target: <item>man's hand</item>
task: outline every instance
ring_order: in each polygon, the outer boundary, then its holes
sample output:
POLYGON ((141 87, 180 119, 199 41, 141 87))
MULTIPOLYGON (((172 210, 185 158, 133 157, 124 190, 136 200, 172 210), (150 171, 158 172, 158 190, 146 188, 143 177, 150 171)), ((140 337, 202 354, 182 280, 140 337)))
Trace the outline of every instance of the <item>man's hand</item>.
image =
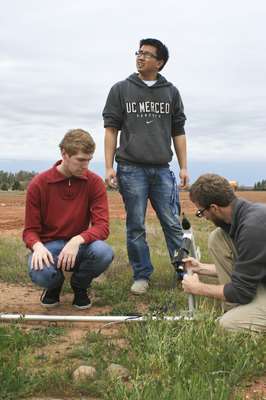
POLYGON ((184 275, 184 277, 182 281, 182 286, 184 291, 195 295, 200 294, 200 292, 199 290, 202 284, 201 283, 199 280, 198 275, 194 273, 193 275, 184 275))
POLYGON ((181 171, 179 173, 180 181, 180 189, 184 189, 188 186, 189 182, 189 177, 187 169, 183 168, 179 170, 181 171))
POLYGON ((224 285, 207 284, 202 282, 200 282, 198 275, 194 273, 193 275, 185 275, 182 282, 182 286, 184 291, 191 294, 210 297, 213 298, 217 298, 223 300, 225 300, 224 293, 224 285))
POLYGON ((73 237, 64 247, 61 251, 58 258, 57 266, 58 270, 60 268, 67 271, 70 270, 74 267, 76 259, 80 244, 84 243, 84 239, 80 235, 76 235, 78 236, 73 237))
POLYGON ((33 246, 33 251, 31 263, 31 269, 36 270, 43 270, 43 269, 45 265, 48 267, 52 264, 54 263, 53 257, 50 251, 40 242, 36 242, 33 246))
POLYGON ((105 181, 108 186, 115 189, 117 188, 117 182, 116 173, 114 169, 113 168, 109 168, 107 169, 106 170, 106 176, 105 181))
POLYGON ((184 265, 185 270, 192 270, 190 271, 195 272, 199 273, 199 271, 201 268, 201 263, 196 259, 192 257, 188 257, 186 258, 185 258, 181 261, 185 264, 184 265))
POLYGON ((192 257, 187 257, 182 260, 183 261, 185 270, 191 270, 191 271, 196 273, 202 275, 217 277, 217 273, 216 268, 214 264, 210 264, 202 263, 196 259, 192 257))

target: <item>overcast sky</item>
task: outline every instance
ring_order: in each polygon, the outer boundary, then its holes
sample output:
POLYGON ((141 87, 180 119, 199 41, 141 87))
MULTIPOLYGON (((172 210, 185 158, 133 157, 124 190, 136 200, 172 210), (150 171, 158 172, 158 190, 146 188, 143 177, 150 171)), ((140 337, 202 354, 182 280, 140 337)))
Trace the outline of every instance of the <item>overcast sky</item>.
POLYGON ((124 79, 135 70, 135 51, 141 38, 154 37, 163 41, 169 47, 170 59, 162 73, 179 88, 185 107, 187 122, 188 157, 191 165, 213 166, 213 172, 219 163, 234 165, 236 169, 229 178, 240 176, 244 184, 251 179, 266 179, 266 27, 266 2, 262 0, 188 0, 184 1, 172 0, 157 1, 99 0, 0 0, 0 160, 15 160, 13 164, 20 165, 20 160, 53 160, 59 158, 57 144, 68 129, 79 127, 90 131, 97 143, 95 161, 103 161, 103 126, 101 114, 109 89, 116 81, 124 79), (243 173, 248 177, 244 182, 243 173))

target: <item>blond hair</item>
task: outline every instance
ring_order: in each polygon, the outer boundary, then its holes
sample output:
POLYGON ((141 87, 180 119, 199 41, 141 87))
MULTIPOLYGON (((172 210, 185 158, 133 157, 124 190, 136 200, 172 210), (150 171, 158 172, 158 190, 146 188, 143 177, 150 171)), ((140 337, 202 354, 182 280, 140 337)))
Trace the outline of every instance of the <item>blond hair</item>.
POLYGON ((84 153, 89 154, 94 153, 95 149, 95 143, 92 137, 89 133, 84 130, 80 129, 72 129, 67 132, 63 138, 59 145, 61 151, 63 150, 70 156, 77 154, 80 151, 84 153))

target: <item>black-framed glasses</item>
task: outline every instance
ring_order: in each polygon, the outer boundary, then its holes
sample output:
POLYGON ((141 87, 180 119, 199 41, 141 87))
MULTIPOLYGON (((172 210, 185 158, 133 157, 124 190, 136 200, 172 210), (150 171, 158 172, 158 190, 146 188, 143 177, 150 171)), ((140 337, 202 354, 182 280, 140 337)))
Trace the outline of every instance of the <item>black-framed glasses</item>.
POLYGON ((201 209, 198 209, 195 214, 196 217, 201 218, 202 218, 205 211, 211 207, 209 206, 206 207, 201 209))
POLYGON ((139 57, 143 56, 145 60, 146 59, 148 60, 152 58, 158 59, 159 58, 155 55, 147 51, 144 52, 140 50, 138 51, 136 51, 135 54, 138 58, 139 57))

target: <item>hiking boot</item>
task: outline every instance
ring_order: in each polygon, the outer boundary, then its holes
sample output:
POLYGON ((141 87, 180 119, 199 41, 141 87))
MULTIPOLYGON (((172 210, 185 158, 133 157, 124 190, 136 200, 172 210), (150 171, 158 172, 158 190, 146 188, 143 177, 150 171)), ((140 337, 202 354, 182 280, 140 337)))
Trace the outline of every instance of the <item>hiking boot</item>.
POLYGON ((74 295, 74 299, 72 305, 77 308, 82 310, 83 309, 87 309, 91 307, 91 301, 87 293, 87 289, 76 288, 74 289, 73 287, 74 295))
POLYGON ((60 303, 60 294, 62 286, 60 286, 60 287, 52 289, 44 289, 40 299, 41 303, 41 305, 47 308, 52 308, 58 306, 60 303))
POLYGON ((149 285, 148 281, 144 279, 139 279, 141 280, 136 280, 131 287, 131 292, 138 295, 145 294, 147 292, 149 285))

